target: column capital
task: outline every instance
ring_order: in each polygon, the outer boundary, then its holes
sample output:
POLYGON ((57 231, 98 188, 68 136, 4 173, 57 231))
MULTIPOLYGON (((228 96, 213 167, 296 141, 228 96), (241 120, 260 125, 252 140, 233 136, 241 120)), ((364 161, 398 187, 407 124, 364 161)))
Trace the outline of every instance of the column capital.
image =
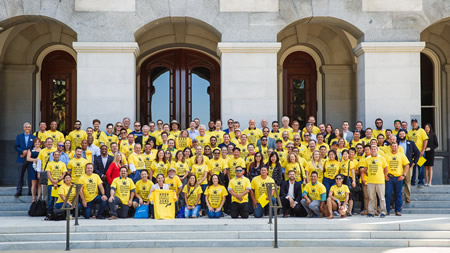
POLYGON ((444 64, 444 68, 447 73, 450 73, 450 64, 446 64, 445 66, 444 64))
POLYGON ((134 53, 137 58, 139 51, 139 46, 137 42, 73 42, 72 46, 77 53, 134 53))
POLYGON ((365 53, 414 53, 422 51, 425 46, 425 42, 362 42, 356 46, 353 50, 354 54, 358 57, 365 53))
POLYGON ((236 43, 232 42, 220 42, 217 47, 217 51, 219 55, 219 56, 223 53, 278 53, 278 52, 281 47, 281 43, 277 42, 240 42, 236 43))

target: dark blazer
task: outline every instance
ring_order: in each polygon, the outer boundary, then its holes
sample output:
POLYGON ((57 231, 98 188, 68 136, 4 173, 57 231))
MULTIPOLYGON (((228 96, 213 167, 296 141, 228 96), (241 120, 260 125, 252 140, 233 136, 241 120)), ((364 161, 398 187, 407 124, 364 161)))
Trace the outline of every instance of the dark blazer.
MULTIPOLYGON (((143 150, 146 143, 142 143, 143 138, 142 136, 138 136, 135 140, 135 143, 140 143, 142 147, 142 151, 143 150)), ((148 141, 153 140, 155 148, 156 146, 156 138, 152 136, 149 136, 148 140, 147 141, 148 144, 148 141)))
POLYGON ((406 140, 407 148, 405 151, 405 154, 409 161, 411 166, 412 163, 417 164, 418 161, 420 157, 420 152, 417 147, 415 143, 411 141, 406 140))
POLYGON ((114 157, 109 155, 107 160, 106 167, 103 166, 102 158, 101 154, 100 156, 95 156, 94 161, 94 172, 100 176, 101 177, 105 175, 107 170, 113 161, 114 159, 114 157))
MULTIPOLYGON (((302 198, 301 185, 299 182, 295 182, 294 187, 294 197, 296 202, 300 203, 300 202, 302 198)), ((280 192, 280 197, 281 199, 285 199, 288 195, 289 189, 289 181, 283 181, 281 185, 280 192)))
POLYGON ((29 138, 28 143, 25 143, 25 134, 23 133, 16 136, 15 150, 17 151, 17 157, 16 161, 17 163, 21 163, 25 162, 25 157, 20 157, 20 156, 24 150, 27 150, 33 147, 33 141, 36 137, 31 133, 29 134, 29 138))
POLYGON ((435 133, 430 133, 428 136, 429 138, 427 146, 427 148, 430 148, 432 150, 436 149, 438 146, 438 142, 437 137, 435 133))

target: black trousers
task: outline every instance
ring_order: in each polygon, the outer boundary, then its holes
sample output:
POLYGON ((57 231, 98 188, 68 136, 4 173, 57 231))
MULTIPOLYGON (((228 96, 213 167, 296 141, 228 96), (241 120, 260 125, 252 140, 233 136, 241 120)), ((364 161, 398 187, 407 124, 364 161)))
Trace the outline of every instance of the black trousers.
POLYGON ((293 215, 297 217, 306 217, 307 215, 306 211, 302 205, 300 204, 302 203, 297 203, 295 207, 293 208, 290 207, 290 203, 288 199, 284 198, 281 198, 282 205, 283 209, 283 214, 290 214, 291 216, 293 215))
POLYGON ((245 219, 249 217, 248 202, 241 203, 233 202, 231 204, 231 216, 234 220, 234 218, 238 218, 240 216, 245 219))

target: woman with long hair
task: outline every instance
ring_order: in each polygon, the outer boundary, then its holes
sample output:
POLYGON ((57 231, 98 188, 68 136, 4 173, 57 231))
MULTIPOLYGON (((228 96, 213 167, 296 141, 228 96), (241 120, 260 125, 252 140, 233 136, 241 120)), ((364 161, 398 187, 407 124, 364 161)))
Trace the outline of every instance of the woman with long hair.
MULTIPOLYGON (((195 162, 193 166, 192 165, 192 170, 193 174, 197 177, 198 183, 201 187, 202 188, 202 192, 205 192, 208 182, 207 177, 208 179, 209 172, 209 168, 205 161, 204 160, 204 156, 200 154, 198 154, 195 158, 195 162)), ((203 210, 206 210, 206 205, 204 196, 202 196, 201 201, 201 208, 202 206, 201 216, 203 216, 203 210)))
POLYGON ((203 193, 202 189, 197 183, 197 179, 195 175, 191 173, 188 177, 188 184, 186 184, 183 190, 186 205, 185 210, 185 217, 188 218, 195 218, 199 217, 199 214, 201 207, 200 203, 202 194, 203 193))
POLYGON ((324 142, 330 145, 331 145, 331 140, 332 140, 336 137, 335 134, 333 127, 331 124, 327 124, 325 129, 326 135, 324 137, 324 142))
POLYGON ((175 158, 171 163, 171 168, 175 168, 176 172, 176 174, 184 184, 186 184, 185 180, 185 178, 187 182, 187 177, 190 171, 187 163, 184 156, 183 151, 179 150, 178 150, 175 156, 175 158))
POLYGON ((292 170, 293 171, 296 173, 295 181, 302 183, 300 184, 306 184, 306 180, 305 177, 306 177, 303 166, 299 163, 298 157, 295 153, 291 152, 287 157, 287 162, 285 170, 285 181, 287 181, 289 177, 288 176, 288 172, 292 170))
POLYGON ((114 179, 120 176, 120 168, 125 166, 124 159, 124 158, 120 152, 116 152, 114 155, 114 159, 113 161, 108 168, 106 173, 107 179, 108 184, 111 185, 114 179))
POLYGON ((335 178, 335 185, 332 186, 329 192, 329 196, 327 199, 327 207, 324 212, 328 211, 327 215, 329 219, 333 219, 333 212, 336 211, 340 214, 342 219, 347 216, 347 210, 351 210, 348 205, 349 201, 349 196, 350 192, 348 186, 343 183, 344 177, 342 174, 338 174, 335 178))
POLYGON ((425 167, 425 180, 426 178, 425 186, 432 186, 433 167, 434 165, 434 151, 438 146, 438 142, 436 134, 433 132, 431 124, 427 123, 424 128, 429 138, 428 140, 428 144, 426 149, 425 154, 426 161, 424 165, 425 167))
POLYGON ((68 155, 69 159, 70 159, 74 158, 74 154, 75 154, 74 150, 72 150, 72 144, 70 140, 66 140, 64 143, 64 147, 63 152, 68 155))
POLYGON ((190 148, 192 145, 192 140, 189 136, 189 134, 187 130, 182 130, 179 135, 177 139, 176 137, 176 148, 179 150, 183 150, 186 148, 190 148))
POLYGON ((119 137, 120 136, 120 132, 122 128, 123 127, 122 122, 116 122, 116 125, 115 123, 113 133, 117 136, 119 137))
POLYGON ((323 162, 321 158, 320 152, 317 150, 315 150, 312 155, 312 159, 311 160, 308 164, 306 168, 306 173, 309 183, 310 179, 311 173, 315 171, 317 173, 318 177, 318 181, 322 183, 323 181, 323 173, 324 169, 323 166, 323 162))
POLYGON ((250 164, 249 168, 248 177, 250 181, 255 177, 260 175, 260 170, 262 166, 264 166, 262 153, 260 152, 256 152, 254 156, 254 161, 250 164))
POLYGON ((272 152, 269 156, 269 160, 266 165, 268 169, 268 176, 272 178, 278 186, 280 186, 282 182, 283 178, 282 171, 282 167, 279 161, 279 158, 277 152, 272 152))
POLYGON ((324 174, 323 183, 326 188, 327 192, 328 193, 331 187, 331 186, 335 184, 335 178, 336 176, 339 172, 339 168, 340 164, 338 160, 337 161, 337 156, 336 151, 332 150, 331 149, 328 153, 328 158, 324 163, 324 174))
POLYGON ((215 174, 211 176, 211 179, 204 193, 208 210, 208 217, 211 218, 220 218, 222 214, 222 208, 225 203, 228 193, 218 175, 215 174))
POLYGON ((28 150, 27 155, 26 161, 29 163, 28 166, 28 180, 30 180, 32 184, 31 186, 32 200, 33 203, 36 199, 36 188, 37 190, 37 199, 39 200, 41 196, 41 186, 39 180, 39 178, 40 174, 36 172, 35 168, 37 165, 37 158, 41 150, 40 145, 41 147, 41 142, 39 138, 35 138, 33 141, 33 147, 32 147, 28 150))
POLYGON ((151 166, 151 170, 150 174, 152 175, 153 179, 152 179, 155 184, 156 182, 156 176, 159 174, 161 174, 165 176, 163 177, 167 176, 168 168, 170 164, 169 165, 166 161, 166 157, 165 152, 161 149, 159 149, 156 154, 155 160, 152 162, 151 166))
MULTIPOLYGON (((352 188, 356 187, 356 179, 355 166, 354 162, 350 160, 349 150, 346 149, 342 151, 342 157, 340 165, 339 174, 340 174, 344 177, 342 183, 348 186, 349 190, 351 191, 352 188)), ((353 208, 353 202, 352 197, 350 192, 350 198, 348 202, 349 206, 349 216, 351 216, 351 211, 353 208)))
POLYGON ((212 159, 213 156, 212 153, 211 147, 208 145, 207 144, 204 148, 204 150, 203 155, 207 157, 209 158, 207 159, 212 159))

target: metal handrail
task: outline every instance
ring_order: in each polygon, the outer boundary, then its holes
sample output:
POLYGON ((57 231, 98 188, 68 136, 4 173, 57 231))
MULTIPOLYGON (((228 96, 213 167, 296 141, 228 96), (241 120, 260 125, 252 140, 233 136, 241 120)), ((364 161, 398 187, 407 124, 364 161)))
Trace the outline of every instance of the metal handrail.
POLYGON ((61 209, 66 211, 66 251, 70 251, 70 211, 74 209, 75 207, 75 223, 74 225, 78 226, 78 211, 79 213, 78 207, 79 195, 81 188, 82 184, 72 184, 70 187, 61 209), (74 199, 72 203, 72 206, 68 207, 67 204, 70 194, 74 186, 76 187, 76 194, 74 199))
POLYGON ((272 208, 275 209, 274 222, 274 248, 278 248, 278 224, 277 219, 278 209, 282 207, 278 192, 278 187, 276 183, 266 183, 266 190, 269 200, 269 220, 268 224, 272 224, 272 216, 273 216, 272 212, 272 208), (272 188, 276 194, 277 198, 277 205, 272 204, 272 188))

